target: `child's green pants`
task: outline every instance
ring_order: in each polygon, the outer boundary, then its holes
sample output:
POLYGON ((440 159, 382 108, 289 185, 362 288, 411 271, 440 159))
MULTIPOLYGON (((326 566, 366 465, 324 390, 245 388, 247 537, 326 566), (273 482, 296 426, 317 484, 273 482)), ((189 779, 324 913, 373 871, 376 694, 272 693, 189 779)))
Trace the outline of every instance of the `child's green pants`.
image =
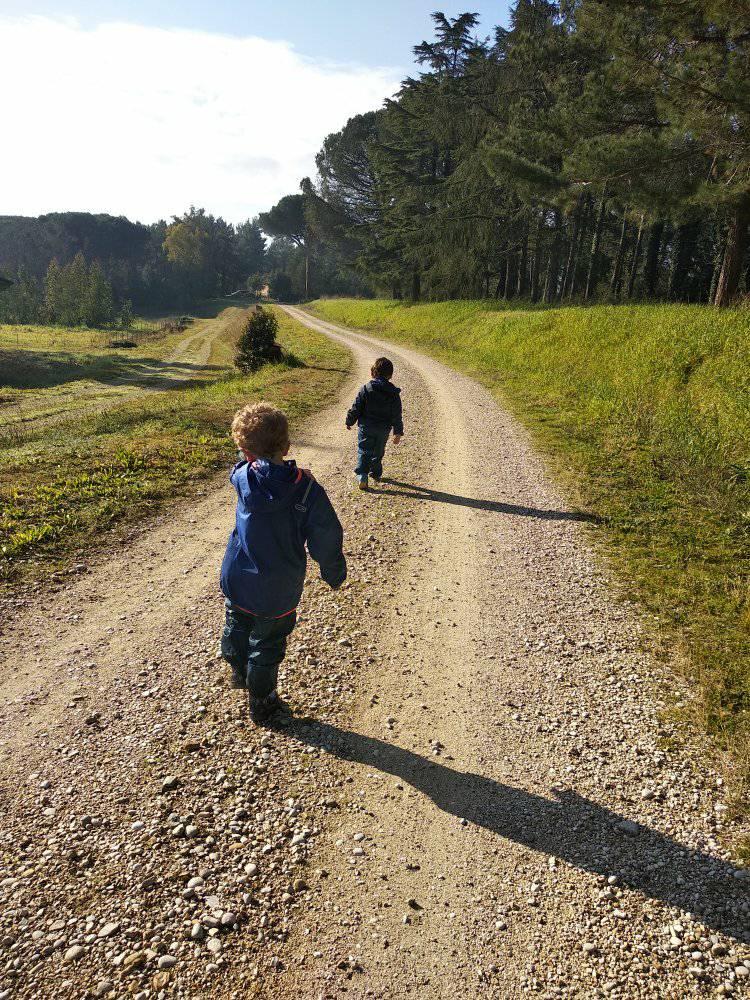
POLYGON ((263 618, 240 609, 226 601, 226 621, 221 640, 221 653, 240 677, 244 677, 246 686, 254 698, 263 699, 276 689, 279 664, 283 661, 286 651, 286 642, 296 623, 296 610, 279 618, 263 618))

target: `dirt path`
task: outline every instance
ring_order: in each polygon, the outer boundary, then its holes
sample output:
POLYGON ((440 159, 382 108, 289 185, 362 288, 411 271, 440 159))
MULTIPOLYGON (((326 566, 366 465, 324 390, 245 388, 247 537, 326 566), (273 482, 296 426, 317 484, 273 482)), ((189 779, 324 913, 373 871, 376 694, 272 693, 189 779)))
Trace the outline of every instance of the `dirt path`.
POLYGON ((164 358, 120 355, 126 369, 129 363, 131 370, 117 375, 89 379, 83 374, 76 380, 47 388, 17 390, 7 394, 7 400, 0 404, 0 437, 19 444, 28 436, 38 433, 41 428, 52 426, 73 418, 103 412, 122 403, 154 392, 180 388, 196 380, 216 377, 220 369, 208 365, 214 345, 226 332, 227 326, 239 311, 239 307, 227 307, 217 318, 197 321, 194 327, 189 327, 185 335, 164 358))
POLYGON ((327 485, 345 523, 351 582, 335 595, 311 576, 282 681, 297 716, 290 726, 265 735, 249 726, 214 654, 221 613, 214 580, 232 515, 230 491, 219 482, 198 502, 125 539, 106 563, 93 561, 57 592, 16 608, 0 634, 2 727, 0 848, 7 876, 0 878, 0 998, 56 996, 309 997, 672 997, 744 994, 750 971, 748 881, 718 843, 727 828, 717 776, 705 767, 700 747, 657 720, 658 698, 645 682, 654 670, 641 650, 636 609, 616 599, 590 553, 582 526, 549 482, 525 435, 482 388, 415 352, 354 335, 290 308, 290 315, 347 342, 356 362, 340 406, 308 426, 294 453, 327 485), (382 350, 394 359, 405 398, 406 438, 388 454, 387 481, 367 495, 352 490, 353 437, 342 428, 343 405, 382 350))
POLYGON ((165 359, 168 363, 177 364, 188 362, 197 366, 204 366, 208 363, 213 345, 217 338, 224 332, 226 327, 235 317, 242 310, 238 307, 227 307, 216 319, 201 322, 198 330, 192 333, 178 344, 174 351, 165 359))

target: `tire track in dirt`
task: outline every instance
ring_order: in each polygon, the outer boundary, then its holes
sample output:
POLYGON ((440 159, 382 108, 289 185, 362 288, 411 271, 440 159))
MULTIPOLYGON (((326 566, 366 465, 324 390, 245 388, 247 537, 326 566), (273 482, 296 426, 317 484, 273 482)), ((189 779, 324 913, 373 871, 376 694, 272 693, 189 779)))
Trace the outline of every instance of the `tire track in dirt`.
MULTIPOLYGON (((42 427, 50 427, 76 418, 85 417, 104 412, 121 404, 169 389, 176 389, 212 373, 208 365, 215 342, 225 334, 227 325, 241 309, 237 307, 228 307, 215 319, 199 321, 199 329, 188 333, 167 356, 157 361, 146 359, 137 374, 119 376, 86 384, 78 384, 67 392, 56 390, 53 396, 42 391, 29 390, 23 397, 14 396, 12 402, 0 407, 0 437, 14 444, 20 443, 29 434, 37 434, 42 427)), ((80 382, 87 381, 83 373, 80 382)))

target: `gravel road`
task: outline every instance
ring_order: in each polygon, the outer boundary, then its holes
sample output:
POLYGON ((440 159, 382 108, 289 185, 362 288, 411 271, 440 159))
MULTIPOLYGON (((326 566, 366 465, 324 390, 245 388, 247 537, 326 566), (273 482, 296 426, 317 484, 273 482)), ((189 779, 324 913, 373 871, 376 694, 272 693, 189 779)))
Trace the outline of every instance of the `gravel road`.
POLYGON ((331 998, 693 997, 747 995, 750 978, 750 882, 726 848, 737 830, 727 818, 721 782, 699 741, 660 716, 662 692, 680 685, 648 660, 636 608, 618 596, 590 549, 589 528, 556 491, 522 429, 478 385, 413 351, 355 335, 289 308, 289 314, 347 343, 355 360, 339 406, 306 425, 293 450, 330 491, 345 525, 351 580, 335 594, 311 575, 281 683, 296 712, 290 725, 268 732, 252 728, 215 652, 222 611, 215 578, 234 510, 225 477, 206 487, 204 496, 121 538, 111 553, 81 564, 50 591, 0 604, 0 858, 0 999, 40 997, 331 998), (343 428, 344 407, 376 353, 389 353, 404 391, 406 437, 387 454, 386 481, 366 495, 353 489, 354 436, 343 428))

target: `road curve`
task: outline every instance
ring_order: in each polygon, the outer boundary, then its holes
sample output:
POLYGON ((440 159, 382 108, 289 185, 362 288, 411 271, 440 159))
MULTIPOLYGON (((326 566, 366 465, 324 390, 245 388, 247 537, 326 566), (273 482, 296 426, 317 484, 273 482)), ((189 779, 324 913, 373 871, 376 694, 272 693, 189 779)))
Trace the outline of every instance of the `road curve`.
POLYGON ((339 403, 302 428, 293 452, 328 488, 344 523, 351 580, 334 595, 312 573, 280 684, 296 710, 293 723, 267 735, 250 727, 214 653, 222 614, 215 578, 232 515, 232 496, 222 475, 197 501, 175 507, 47 594, 4 606, 0 640, 0 840, 5 868, 0 883, 0 995, 3 1000, 44 996, 318 997, 701 997, 717 990, 740 996, 750 970, 748 883, 719 842, 725 825, 717 781, 696 741, 659 718, 658 672, 643 651, 638 610, 617 596, 591 551, 587 529, 554 486, 523 430, 480 386, 417 352, 363 336, 286 306, 289 315, 348 345, 354 362, 339 403), (353 489, 354 436, 342 427, 345 407, 380 352, 393 358, 404 397, 406 436, 387 453, 385 481, 367 495, 353 489))
POLYGON ((715 776, 707 773, 701 746, 681 744, 671 756, 663 747, 670 734, 658 720, 657 670, 643 652, 637 610, 617 599, 589 547, 579 516, 554 487, 523 430, 481 387, 423 355, 288 309, 293 317, 348 345, 358 356, 388 353, 403 389, 407 445, 372 507, 359 507, 375 531, 384 513, 398 519, 402 543, 391 605, 369 633, 386 660, 365 681, 373 697, 345 733, 312 734, 345 760, 345 774, 366 790, 367 815, 353 814, 330 831, 325 862, 332 891, 317 913, 316 945, 297 939, 305 961, 291 988, 298 996, 324 995, 329 969, 310 979, 310 953, 341 937, 341 922, 358 930, 345 935, 363 972, 357 974, 357 996, 463 997, 476 995, 675 996, 703 995, 711 978, 743 988, 742 974, 716 967, 726 950, 715 931, 728 928, 734 940, 749 941, 748 880, 740 881, 716 843, 715 776))

